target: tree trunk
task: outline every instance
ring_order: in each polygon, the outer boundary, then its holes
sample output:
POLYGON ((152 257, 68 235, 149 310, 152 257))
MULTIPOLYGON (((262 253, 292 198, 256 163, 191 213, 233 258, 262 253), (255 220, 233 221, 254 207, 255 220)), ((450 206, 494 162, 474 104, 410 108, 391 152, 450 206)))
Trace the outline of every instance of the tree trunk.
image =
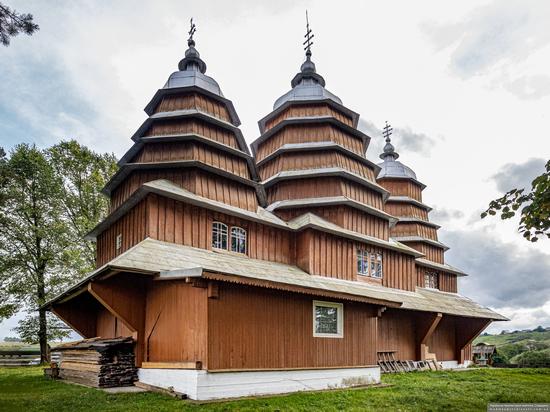
POLYGON ((39 312, 39 330, 38 334, 40 347, 40 353, 41 363, 48 363, 50 354, 49 354, 47 338, 47 328, 46 311, 40 307, 39 312))

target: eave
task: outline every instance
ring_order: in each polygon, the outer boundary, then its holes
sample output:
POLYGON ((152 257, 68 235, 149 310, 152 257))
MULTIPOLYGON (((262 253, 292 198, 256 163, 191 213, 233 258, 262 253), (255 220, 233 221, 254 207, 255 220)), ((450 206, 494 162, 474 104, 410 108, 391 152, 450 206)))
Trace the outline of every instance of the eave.
POLYGON ((382 194, 384 200, 386 200, 391 193, 381 186, 357 174, 340 167, 330 167, 328 168, 308 169, 283 171, 276 174, 263 181, 262 184, 266 189, 280 181, 320 177, 334 177, 332 176, 342 177, 367 187, 372 190, 382 194))
POLYGON ((301 101, 291 100, 286 102, 268 114, 258 121, 258 125, 261 133, 263 134, 265 131, 265 126, 267 122, 271 119, 276 117, 290 106, 300 106, 323 103, 328 105, 348 116, 352 119, 353 127, 356 128, 358 124, 359 114, 340 104, 331 99, 320 99, 318 100, 307 100, 301 101))
POLYGON ((179 110, 167 112, 162 112, 156 113, 147 118, 132 136, 132 140, 137 141, 140 137, 144 137, 143 135, 151 126, 156 120, 170 120, 186 118, 195 118, 206 121, 206 122, 222 128, 234 133, 238 142, 239 146, 244 153, 250 154, 250 151, 247 145, 240 129, 232 124, 202 111, 194 109, 190 109, 188 110, 179 110))
POLYGON ((229 112, 232 122, 234 126, 239 126, 241 123, 233 104, 232 101, 202 88, 195 86, 189 86, 185 87, 165 88, 157 90, 157 91, 151 100, 146 106, 144 110, 149 116, 153 115, 155 109, 164 96, 182 93, 195 92, 204 95, 225 105, 229 112))
POLYGON ((262 143, 278 132, 289 125, 320 124, 328 123, 337 127, 349 134, 362 140, 363 142, 363 152, 366 152, 371 138, 369 136, 355 128, 344 123, 330 116, 311 116, 309 117, 294 117, 285 119, 273 127, 268 130, 255 140, 251 145, 254 155, 256 154, 258 145, 262 143))
POLYGON ((255 163, 258 167, 271 160, 283 153, 304 152, 332 150, 339 152, 347 156, 364 164, 373 170, 375 175, 377 175, 381 168, 375 163, 363 156, 346 148, 340 144, 330 141, 323 142, 292 143, 290 143, 283 145, 264 158, 255 163))
POLYGON ((396 196, 390 195, 386 200, 386 202, 390 202, 405 203, 411 204, 426 210, 428 212, 432 210, 433 209, 429 206, 417 200, 407 196, 396 196))
POLYGON ((113 191, 135 170, 165 169, 182 168, 197 168, 246 185, 255 188, 260 197, 259 191, 263 191, 259 183, 249 179, 236 175, 232 173, 197 160, 182 160, 178 161, 151 162, 139 163, 130 163, 126 164, 115 173, 103 189, 102 192, 109 197, 113 191))
POLYGON ((279 210, 283 209, 308 208, 319 206, 327 206, 346 205, 372 215, 389 221, 390 227, 394 226, 397 221, 395 217, 381 210, 349 198, 345 196, 336 196, 334 197, 327 197, 311 198, 284 200, 275 202, 266 207, 266 210, 271 211, 279 210))
POLYGON ((259 180, 255 163, 253 158, 251 155, 233 147, 229 146, 201 135, 193 133, 186 133, 184 134, 180 134, 160 135, 141 137, 136 140, 132 146, 117 163, 120 168, 125 164, 126 164, 148 143, 177 142, 194 141, 199 142, 221 151, 226 152, 246 160, 249 170, 255 181, 259 180))
POLYGON ((468 276, 466 273, 450 265, 437 263, 423 258, 417 258, 415 262, 417 265, 450 273, 460 277, 468 276))
POLYGON ((428 244, 437 247, 444 249, 445 251, 449 249, 449 247, 442 243, 438 241, 420 236, 399 236, 395 237, 392 237, 396 240, 400 242, 419 242, 428 244))
POLYGON ((419 186, 420 186, 421 190, 423 190, 427 187, 426 185, 415 178, 408 176, 397 176, 386 175, 382 176, 378 176, 375 178, 379 181, 384 180, 408 180, 413 182, 419 186))
POLYGON ((398 222, 399 223, 403 222, 404 223, 416 223, 431 227, 437 229, 441 228, 441 226, 432 222, 417 218, 413 217, 406 216, 398 217, 397 216, 398 222))

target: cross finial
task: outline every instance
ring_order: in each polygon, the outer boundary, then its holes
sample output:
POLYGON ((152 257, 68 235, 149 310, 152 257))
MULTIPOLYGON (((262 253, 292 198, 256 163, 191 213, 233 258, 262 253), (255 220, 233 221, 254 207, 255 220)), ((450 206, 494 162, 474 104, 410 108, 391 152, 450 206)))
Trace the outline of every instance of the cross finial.
POLYGON ((306 56, 311 56, 311 47, 313 44, 312 40, 314 36, 309 26, 308 13, 307 9, 306 12, 306 33, 303 37, 307 39, 303 42, 304 48, 306 52, 306 56))
POLYGON ((190 47, 195 46, 195 43, 193 39, 193 35, 195 34, 196 30, 196 26, 193 22, 193 18, 191 18, 190 21, 190 29, 188 33, 189 35, 188 42, 188 46, 190 47))
POLYGON ((388 121, 384 122, 386 123, 385 127, 383 129, 383 137, 385 137, 385 141, 388 143, 391 141, 390 136, 392 135, 393 129, 389 123, 388 125, 388 121))

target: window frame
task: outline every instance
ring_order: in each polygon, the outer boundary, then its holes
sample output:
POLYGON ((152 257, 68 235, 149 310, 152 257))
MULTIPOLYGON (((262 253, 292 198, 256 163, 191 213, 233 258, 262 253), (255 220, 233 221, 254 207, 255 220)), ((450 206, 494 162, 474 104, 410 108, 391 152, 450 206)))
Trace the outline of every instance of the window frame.
POLYGON ((424 274, 424 287, 428 289, 439 290, 439 273, 437 272, 429 271, 425 271, 424 274), (436 286, 432 286, 433 283, 436 286), (428 283, 425 281, 428 280, 428 283))
POLYGON ((344 337, 344 307, 343 303, 313 300, 312 305, 312 315, 313 337, 326 338, 335 338, 340 339, 344 337), (331 333, 318 333, 316 330, 316 307, 324 307, 335 308, 337 309, 336 320, 336 328, 337 332, 335 334, 331 333))
POLYGON ((239 226, 231 226, 230 230, 229 241, 229 248, 228 250, 234 253, 243 254, 247 254, 247 230, 239 226), (240 231, 244 238, 240 239, 238 237, 234 237, 238 240, 243 240, 244 242, 244 251, 233 250, 233 246, 234 230, 240 231))
POLYGON ((369 253, 366 249, 357 248, 356 252, 357 254, 357 274, 361 276, 369 277, 370 275, 370 270, 369 253), (360 267, 367 269, 365 270, 360 270, 360 267))
MULTIPOLYGON (((218 221, 213 221, 212 224, 211 230, 212 240, 211 245, 213 249, 224 250, 228 250, 229 246, 229 226, 226 224, 222 222, 218 221), (225 228, 225 242, 226 248, 215 246, 215 237, 220 236, 224 237, 223 236, 223 231, 220 231, 221 235, 216 233, 217 236, 215 236, 215 227, 216 229, 217 225, 219 225, 223 228, 225 228)), ((222 246, 223 244, 223 237, 222 239, 222 246)), ((219 231, 219 229, 216 230, 217 231, 219 231)))
POLYGON ((375 279, 381 280, 384 276, 383 267, 383 253, 379 252, 370 252, 369 250, 358 247, 356 250, 356 263, 357 275, 363 277, 369 277, 375 279), (361 272, 360 268, 364 268, 367 269, 361 272), (380 273, 380 276, 377 274, 380 273))

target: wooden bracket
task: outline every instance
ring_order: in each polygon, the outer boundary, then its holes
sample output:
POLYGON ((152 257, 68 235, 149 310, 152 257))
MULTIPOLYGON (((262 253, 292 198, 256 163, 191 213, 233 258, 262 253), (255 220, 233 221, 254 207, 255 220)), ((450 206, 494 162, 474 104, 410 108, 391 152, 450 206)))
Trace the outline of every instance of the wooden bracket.
POLYGON ((385 306, 381 306, 383 307, 379 307, 377 311, 377 316, 379 319, 382 315, 384 311, 385 312, 387 309, 387 307, 385 306))
POLYGON ((219 295, 219 286, 217 282, 212 281, 208 282, 208 294, 207 292, 208 298, 217 299, 218 299, 219 295))

